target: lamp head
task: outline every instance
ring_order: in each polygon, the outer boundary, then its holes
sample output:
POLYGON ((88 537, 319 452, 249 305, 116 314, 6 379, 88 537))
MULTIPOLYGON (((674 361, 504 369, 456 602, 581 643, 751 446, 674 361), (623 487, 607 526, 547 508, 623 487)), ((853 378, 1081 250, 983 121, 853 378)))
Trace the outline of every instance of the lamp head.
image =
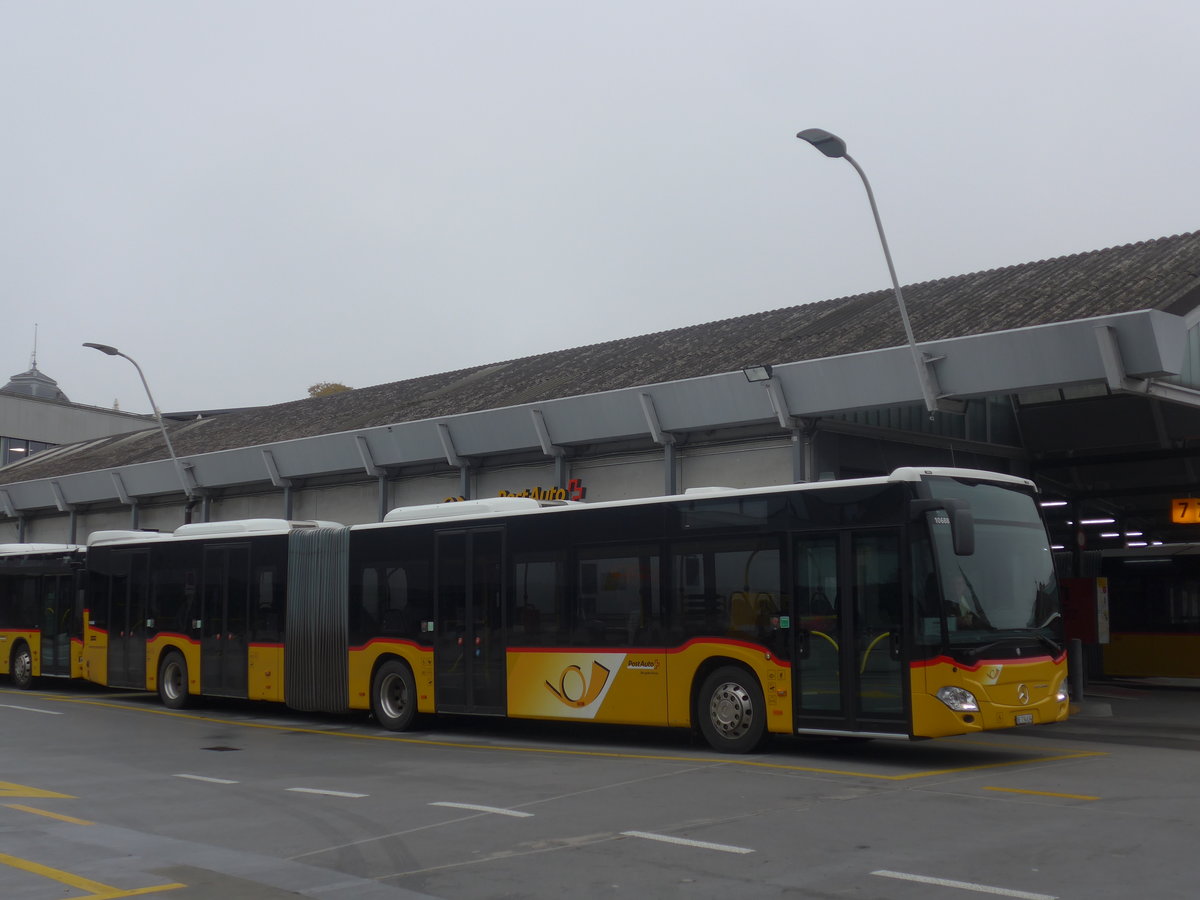
POLYGON ((95 349, 111 356, 120 355, 120 351, 116 348, 111 346, 97 343, 85 342, 83 346, 95 349))
POLYGON ((768 381, 772 376, 772 365, 754 365, 742 368, 743 373, 749 382, 755 383, 768 381))
POLYGON ((798 138, 809 143, 829 158, 842 158, 846 156, 847 149, 844 141, 830 132, 817 128, 810 128, 797 133, 798 138))

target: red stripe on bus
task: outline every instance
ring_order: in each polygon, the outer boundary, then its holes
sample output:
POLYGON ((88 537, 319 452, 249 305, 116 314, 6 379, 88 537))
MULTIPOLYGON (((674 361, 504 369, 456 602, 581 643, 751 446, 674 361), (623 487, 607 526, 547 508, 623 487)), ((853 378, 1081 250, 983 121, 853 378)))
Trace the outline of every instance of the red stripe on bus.
POLYGON ((153 643, 167 639, 179 641, 199 646, 199 640, 179 633, 162 631, 164 632, 157 632, 153 638, 148 639, 147 643, 153 643))
POLYGON ((1000 665, 1004 666, 1021 665, 1049 661, 1056 665, 1063 663, 1066 659, 1065 653, 1056 658, 1048 655, 1001 659, 986 659, 970 665, 943 655, 926 660, 911 661, 910 668, 914 669, 942 665, 950 665, 966 671, 976 671, 984 667, 1000 665))
POLYGON ((409 646, 421 651, 431 652, 434 647, 430 644, 420 644, 410 639, 381 637, 371 639, 362 645, 348 648, 352 652, 362 651, 374 644, 409 646))
POLYGON ((510 653, 570 653, 581 654, 594 653, 646 654, 657 653, 667 655, 679 654, 696 645, 709 646, 718 645, 739 647, 766 655, 772 661, 781 666, 790 667, 790 662, 782 659, 763 645, 751 642, 727 638, 694 638, 681 645, 670 647, 653 645, 632 647, 626 646, 510 646, 504 649, 510 653))

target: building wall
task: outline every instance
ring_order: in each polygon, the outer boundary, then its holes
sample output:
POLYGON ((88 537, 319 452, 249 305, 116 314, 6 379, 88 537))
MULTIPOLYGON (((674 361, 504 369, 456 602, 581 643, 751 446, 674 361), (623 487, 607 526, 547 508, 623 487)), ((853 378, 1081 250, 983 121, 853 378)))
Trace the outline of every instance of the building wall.
POLYGON ((572 460, 570 468, 572 477, 579 478, 587 489, 587 500, 617 500, 659 495, 664 492, 665 476, 662 449, 639 454, 628 454, 572 460))
POLYGON ((679 466, 679 490, 698 487, 723 487, 738 488, 790 483, 793 479, 792 447, 790 439, 751 443, 741 443, 707 447, 687 448, 681 455, 679 466))
MULTIPOLYGON (((299 520, 320 520, 336 522, 343 524, 357 524, 376 521, 378 504, 378 484, 373 478, 369 483, 359 483, 337 486, 329 486, 297 491, 293 497, 292 518, 299 520)), ((283 499, 281 490, 272 497, 274 511, 270 517, 283 516, 283 499)))
POLYGON ((0 392, 0 435, 58 445, 143 430, 156 427, 153 419, 127 413, 21 396, 0 392))
MULTIPOLYGON (((481 498, 499 496, 501 491, 518 494, 526 490, 541 489, 553 489, 557 487, 555 466, 552 459, 543 464, 532 464, 480 470, 472 476, 472 498, 481 498)), ((456 481, 451 495, 458 495, 458 485, 456 481)), ((443 497, 429 502, 439 502, 443 497)))

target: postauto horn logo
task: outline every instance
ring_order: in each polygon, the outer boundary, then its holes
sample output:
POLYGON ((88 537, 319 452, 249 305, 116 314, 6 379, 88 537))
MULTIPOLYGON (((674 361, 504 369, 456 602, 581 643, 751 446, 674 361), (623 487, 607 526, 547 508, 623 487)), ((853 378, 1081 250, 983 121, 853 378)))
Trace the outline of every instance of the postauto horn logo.
POLYGON ((569 707, 579 709, 591 704, 601 695, 611 673, 610 669, 593 659, 590 679, 585 677, 580 666, 572 664, 564 668, 559 677, 559 683, 556 688, 550 681, 544 682, 546 687, 560 702, 569 707))

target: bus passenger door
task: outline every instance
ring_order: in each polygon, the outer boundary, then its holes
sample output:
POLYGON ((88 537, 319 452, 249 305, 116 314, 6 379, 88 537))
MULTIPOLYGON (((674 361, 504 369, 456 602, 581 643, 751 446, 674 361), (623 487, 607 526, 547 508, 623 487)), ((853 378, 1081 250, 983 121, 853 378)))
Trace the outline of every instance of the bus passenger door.
POLYGON ((506 663, 503 612, 502 554, 504 533, 499 529, 473 529, 442 533, 437 536, 436 561, 434 669, 437 711, 479 714, 504 714, 506 710, 506 663))
POLYGON ((41 579, 41 607, 42 611, 41 644, 41 673, 45 675, 70 676, 71 628, 74 618, 75 591, 73 575, 44 575, 41 579))
POLYGON ((149 583, 148 552, 144 551, 116 551, 113 556, 113 570, 111 574, 107 685, 112 686, 145 689, 146 618, 149 583))
POLYGON ((796 729, 811 732, 892 734, 908 732, 906 669, 903 665, 899 533, 891 529, 798 536, 794 544, 794 635, 793 662, 796 729))
POLYGON ((201 624, 201 691, 205 694, 243 698, 247 696, 248 607, 249 597, 249 548, 245 546, 205 547, 203 560, 201 624))

